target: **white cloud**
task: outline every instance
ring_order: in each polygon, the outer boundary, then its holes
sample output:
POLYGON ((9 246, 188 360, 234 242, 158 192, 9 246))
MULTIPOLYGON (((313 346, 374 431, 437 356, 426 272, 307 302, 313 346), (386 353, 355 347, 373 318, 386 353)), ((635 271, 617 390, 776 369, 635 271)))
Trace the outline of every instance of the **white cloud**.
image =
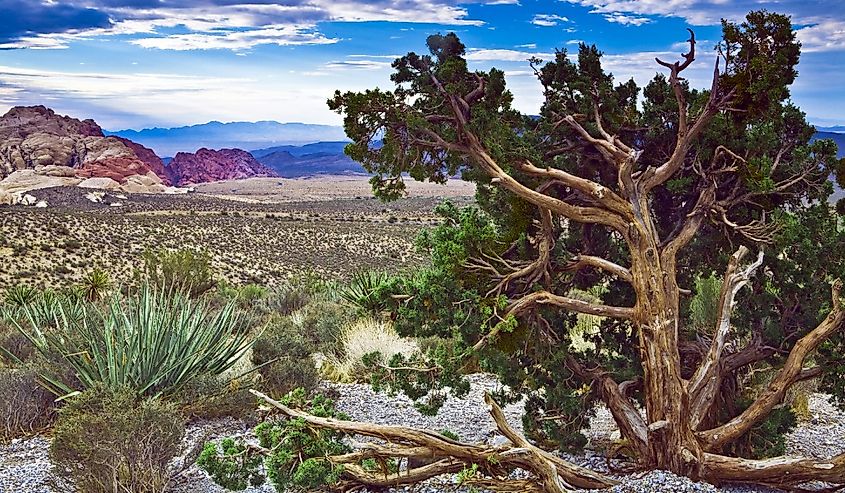
POLYGON ((604 18, 609 22, 616 23, 628 26, 639 26, 651 22, 649 18, 645 17, 640 17, 628 15, 618 12, 614 12, 612 13, 604 14, 604 18))
POLYGON ((139 8, 132 6, 120 6, 120 0, 113 0, 100 7, 93 1, 88 2, 92 8, 109 15, 111 27, 73 30, 54 33, 33 34, 1 44, 0 48, 20 48, 51 49, 66 48, 71 41, 113 35, 149 35, 131 42, 144 47, 172 50, 226 49, 241 50, 262 44, 292 45, 332 43, 338 41, 319 32, 319 24, 323 22, 377 22, 427 23, 454 26, 482 26, 484 21, 469 18, 465 8, 455 6, 453 0, 386 0, 372 1, 350 0, 287 0, 286 4, 249 2, 234 3, 230 0, 211 0, 201 3, 185 0, 174 0, 164 3, 165 7, 139 8), (182 28, 190 32, 168 35, 160 35, 162 28, 182 28))
POLYGON ((836 51, 845 50, 845 20, 830 20, 802 28, 797 31, 797 36, 802 44, 802 52, 836 51))
POLYGON ((569 22, 569 19, 567 17, 554 14, 536 14, 531 21, 532 24, 544 27, 550 27, 557 26, 561 22, 569 22))
POLYGON ((333 77, 320 77, 319 70, 295 76, 285 73, 265 74, 260 78, 249 76, 185 76, 170 74, 137 72, 121 74, 110 74, 93 71, 69 71, 26 69, 0 65, 0 113, 14 105, 47 104, 60 112, 82 118, 93 118, 105 128, 136 128, 154 126, 184 125, 214 120, 225 121, 251 121, 268 120, 339 124, 339 117, 328 109, 325 102, 337 87, 352 90, 362 90, 375 85, 385 77, 374 71, 364 71, 340 85, 335 73, 333 77), (302 80, 302 75, 310 76, 306 85, 302 80), (272 83, 267 82, 272 74, 272 83))
POLYGON ((206 33, 184 34, 173 35, 162 37, 150 37, 133 40, 130 42, 145 48, 182 51, 191 50, 199 50, 220 49, 239 50, 248 49, 258 45, 271 44, 282 46, 311 45, 318 44, 332 44, 338 42, 338 38, 328 38, 319 32, 315 32, 311 26, 273 26, 264 28, 244 31, 227 31, 206 33))
POLYGON ((334 61, 327 63, 323 66, 326 70, 347 70, 351 69, 356 70, 379 70, 391 68, 391 62, 383 62, 371 60, 346 60, 344 61, 334 61))
POLYGON ((514 47, 519 48, 531 49, 535 49, 537 48, 537 44, 535 43, 528 43, 526 44, 517 45, 514 47))
POLYGON ((541 53, 504 49, 484 49, 472 48, 468 50, 465 58, 469 61, 495 61, 526 62, 533 57, 537 57, 546 60, 551 60, 555 57, 554 53, 541 53))
POLYGON ((568 45, 575 45, 579 44, 584 43, 584 41, 579 39, 571 39, 573 40, 569 40, 565 43, 568 45))

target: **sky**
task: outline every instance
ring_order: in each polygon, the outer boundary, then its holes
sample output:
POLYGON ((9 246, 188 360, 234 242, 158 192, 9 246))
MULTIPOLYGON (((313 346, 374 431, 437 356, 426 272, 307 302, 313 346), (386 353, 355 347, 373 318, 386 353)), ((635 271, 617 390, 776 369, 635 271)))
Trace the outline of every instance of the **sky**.
POLYGON ((620 81, 633 77, 643 85, 660 69, 654 56, 673 61, 686 49, 687 26, 697 33, 699 57, 685 73, 694 86, 709 87, 721 18, 740 21, 749 10, 764 8, 790 15, 803 46, 798 78, 791 95, 812 123, 823 126, 845 124, 845 11, 842 0, 385 0, 198 0, 0 0, 0 114, 12 106, 42 104, 78 118, 92 118, 109 130, 180 126, 213 121, 268 121, 340 124, 342 119, 325 105, 335 90, 362 90, 375 87, 390 88, 391 60, 410 51, 425 52, 425 38, 432 33, 456 32, 467 46, 470 68, 484 70, 494 66, 504 70, 518 110, 536 115, 542 101, 539 86, 526 60, 534 55, 549 60, 557 48, 576 50, 580 42, 597 45, 604 53, 604 66, 620 81))

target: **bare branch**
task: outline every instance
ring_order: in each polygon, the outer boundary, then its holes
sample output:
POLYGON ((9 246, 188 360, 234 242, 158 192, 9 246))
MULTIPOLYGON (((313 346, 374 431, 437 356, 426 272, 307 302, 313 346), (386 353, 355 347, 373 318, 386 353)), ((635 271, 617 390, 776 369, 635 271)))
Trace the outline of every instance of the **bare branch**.
POLYGON ((619 307, 600 304, 592 303, 569 297, 561 296, 545 291, 539 291, 526 296, 510 304, 506 312, 510 315, 517 316, 536 307, 538 305, 550 305, 559 307, 574 312, 606 317, 626 319, 632 319, 634 316, 634 309, 627 307, 619 307))
POLYGON ((808 355, 817 348, 820 344, 834 333, 842 328, 845 316, 840 300, 842 284, 841 279, 833 282, 832 291, 832 309, 826 318, 815 328, 797 342, 790 352, 783 367, 762 394, 743 413, 721 426, 697 434, 704 448, 709 451, 715 451, 725 444, 739 437, 767 416, 775 406, 781 402, 788 389, 796 382, 803 369, 803 365, 808 355))
POLYGON ((703 455, 702 476, 712 480, 764 484, 777 487, 796 485, 811 481, 821 481, 839 484, 845 483, 845 454, 841 454, 830 459, 820 459, 785 457, 757 460, 729 457, 708 453, 703 455))
POLYGON ((763 261, 763 251, 759 252, 756 260, 740 271, 740 264, 749 251, 745 246, 741 246, 732 256, 727 267, 721 290, 718 308, 718 316, 713 338, 709 351, 694 375, 688 384, 688 391, 690 396, 691 426, 695 430, 704 417, 714 401, 722 380, 721 363, 724 349, 731 326, 731 317, 735 303, 736 296, 741 289, 750 282, 750 278, 763 261))
POLYGON ((603 258, 589 255, 576 255, 571 259, 570 263, 566 266, 566 270, 572 271, 576 271, 586 266, 593 267, 600 269, 614 275, 622 280, 631 283, 633 280, 630 270, 603 258))
POLYGON ((716 60, 709 98, 702 112, 690 128, 687 119, 688 111, 679 75, 680 71, 689 66, 694 56, 694 39, 691 37, 691 52, 682 56, 686 59, 683 63, 676 62, 672 65, 659 61, 657 62, 671 69, 669 80, 675 93, 678 107, 679 122, 676 145, 670 158, 663 164, 656 168, 652 167, 646 170, 640 178, 643 189, 647 191, 665 182, 680 169, 686 157, 687 152, 692 144, 703 130, 707 127, 718 112, 725 109, 734 95, 733 89, 726 94, 720 94, 719 79, 719 59, 716 60))

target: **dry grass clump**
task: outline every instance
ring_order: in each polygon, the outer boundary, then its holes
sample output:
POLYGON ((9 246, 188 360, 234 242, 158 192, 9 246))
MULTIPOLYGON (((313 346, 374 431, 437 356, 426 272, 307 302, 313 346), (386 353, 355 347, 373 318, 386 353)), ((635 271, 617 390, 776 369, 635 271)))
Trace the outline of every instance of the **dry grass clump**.
POLYGON ((366 318, 362 318, 342 329, 338 339, 341 356, 329 355, 323 367, 324 373, 330 379, 343 382, 355 381, 362 373, 364 356, 379 352, 382 363, 389 361, 394 355, 399 354, 408 357, 420 352, 418 344, 413 340, 400 337, 390 322, 366 318))

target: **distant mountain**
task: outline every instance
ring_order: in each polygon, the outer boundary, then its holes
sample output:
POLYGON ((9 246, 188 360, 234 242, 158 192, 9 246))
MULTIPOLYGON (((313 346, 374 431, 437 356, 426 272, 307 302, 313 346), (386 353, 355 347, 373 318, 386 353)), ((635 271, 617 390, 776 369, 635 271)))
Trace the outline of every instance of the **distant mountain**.
POLYGON ((297 123, 282 123, 271 121, 224 123, 213 121, 203 124, 172 128, 154 128, 139 130, 122 130, 104 133, 111 135, 121 136, 154 149, 158 155, 173 156, 179 152, 193 152, 200 148, 210 148, 214 149, 231 148, 252 149, 284 145, 298 145, 322 141, 339 141, 346 138, 343 128, 338 126, 297 123))
POLYGON ((294 156, 301 156, 309 154, 323 153, 336 154, 343 154, 345 147, 350 141, 328 141, 330 142, 321 141, 303 145, 285 145, 272 147, 250 151, 252 155, 258 158, 277 152, 288 152, 294 156))
POLYGON ((839 125, 840 126, 822 127, 817 126, 815 127, 817 131, 817 132, 822 133, 826 132, 845 133, 845 126, 839 125))

